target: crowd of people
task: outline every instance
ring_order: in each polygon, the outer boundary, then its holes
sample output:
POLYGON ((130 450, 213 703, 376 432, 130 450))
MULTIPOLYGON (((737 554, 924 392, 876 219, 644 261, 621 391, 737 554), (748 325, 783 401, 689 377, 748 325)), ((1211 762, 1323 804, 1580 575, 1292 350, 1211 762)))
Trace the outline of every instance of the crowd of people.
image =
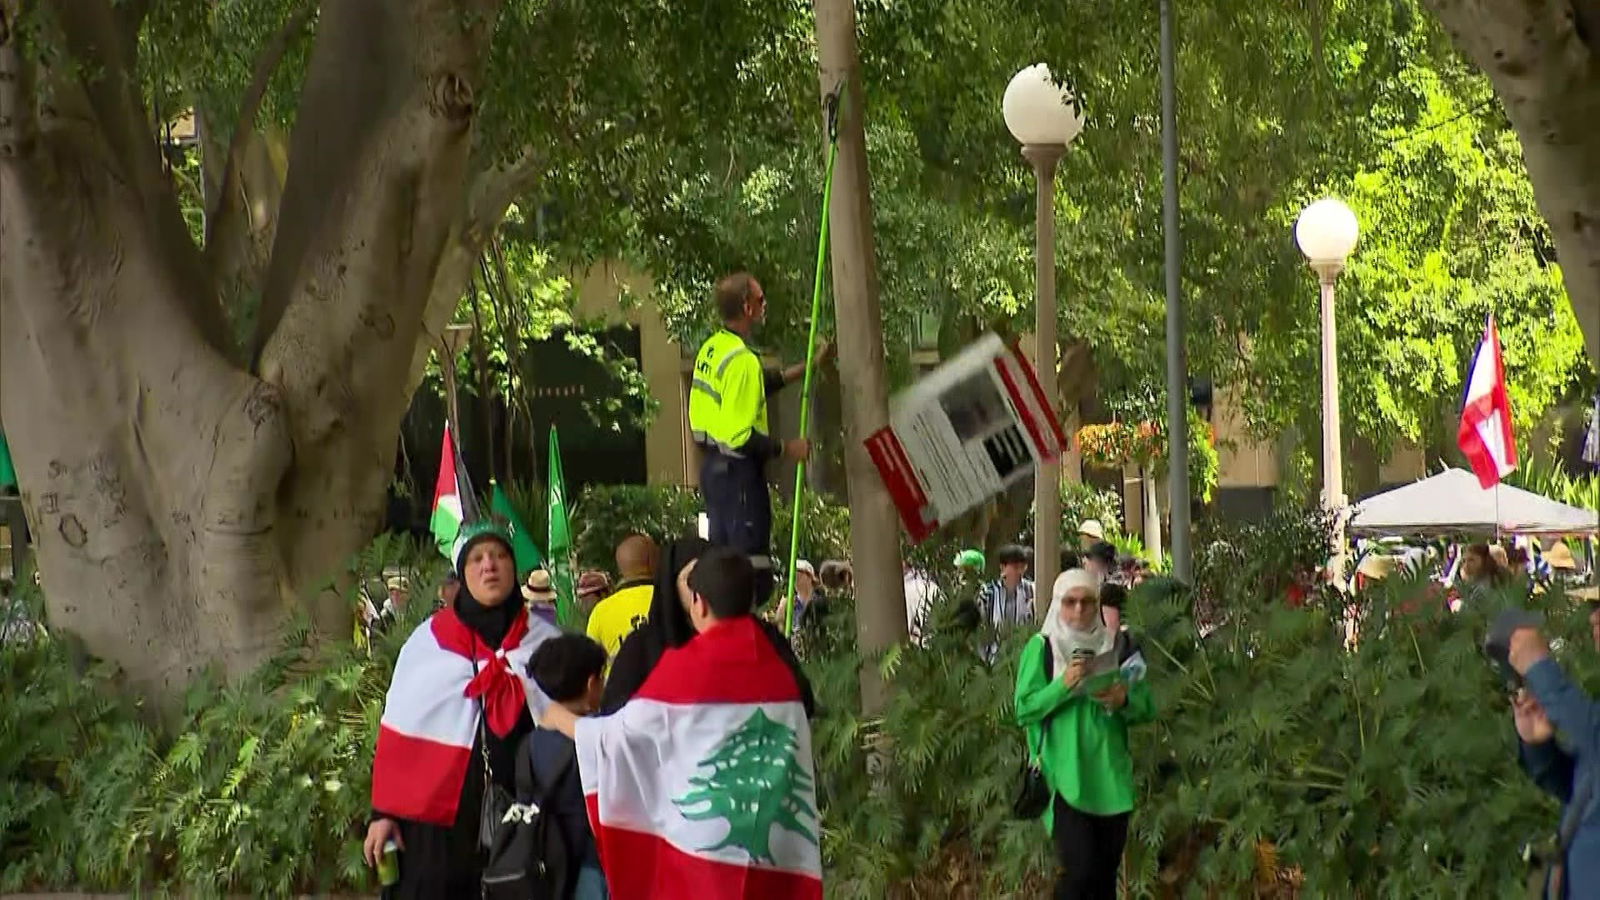
MULTIPOLYGON (((776 625, 756 615, 756 577, 745 553, 689 537, 659 548, 645 535, 630 535, 615 549, 620 583, 590 607, 586 633, 563 631, 545 617, 555 600, 540 569, 519 585, 508 532, 492 521, 464 528, 455 548, 453 593, 407 640, 397 661, 386 704, 374 764, 372 813, 363 852, 373 866, 395 859, 397 877, 384 890, 388 898, 446 898, 479 894, 494 826, 484 815, 496 810, 495 791, 531 803, 537 797, 562 832, 561 880, 550 896, 591 900, 604 897, 619 877, 601 864, 631 866, 639 861, 602 857, 592 829, 573 741, 578 717, 617 717, 670 658, 713 629, 743 629, 771 647, 807 716, 815 709, 811 688, 790 645, 776 625)), ((372 616, 379 623, 404 608, 407 585, 390 576, 391 602, 372 616)), ((814 587, 803 607, 821 602, 814 587)))

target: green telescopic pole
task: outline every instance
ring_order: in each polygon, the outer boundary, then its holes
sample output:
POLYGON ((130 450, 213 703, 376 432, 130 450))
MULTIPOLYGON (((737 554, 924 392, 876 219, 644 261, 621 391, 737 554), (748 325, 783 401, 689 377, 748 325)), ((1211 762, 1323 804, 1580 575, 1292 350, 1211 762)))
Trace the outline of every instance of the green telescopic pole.
MULTIPOLYGON (((815 349, 828 248, 829 220, 834 172, 838 149, 838 120, 845 97, 845 87, 843 83, 828 99, 828 135, 829 141, 812 299, 800 411, 799 433, 802 437, 808 434, 815 349)), ((790 549, 787 571, 784 634, 792 638, 794 623, 795 585, 797 569, 802 500, 806 465, 804 459, 797 464, 793 494, 790 549)))

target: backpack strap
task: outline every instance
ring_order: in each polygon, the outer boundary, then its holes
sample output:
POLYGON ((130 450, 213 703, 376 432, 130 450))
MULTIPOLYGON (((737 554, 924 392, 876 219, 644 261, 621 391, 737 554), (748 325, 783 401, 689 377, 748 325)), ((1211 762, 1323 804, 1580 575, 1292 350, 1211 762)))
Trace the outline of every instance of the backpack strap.
POLYGON ((524 757, 530 769, 530 788, 528 795, 541 809, 577 767, 576 748, 574 743, 566 741, 561 755, 557 757, 558 763, 552 767, 553 773, 546 778, 543 772, 531 771, 531 750, 524 757))
POLYGON ((534 797, 537 787, 532 769, 532 735, 537 732, 531 732, 522 738, 519 744, 515 762, 515 792, 518 802, 525 802, 534 797))

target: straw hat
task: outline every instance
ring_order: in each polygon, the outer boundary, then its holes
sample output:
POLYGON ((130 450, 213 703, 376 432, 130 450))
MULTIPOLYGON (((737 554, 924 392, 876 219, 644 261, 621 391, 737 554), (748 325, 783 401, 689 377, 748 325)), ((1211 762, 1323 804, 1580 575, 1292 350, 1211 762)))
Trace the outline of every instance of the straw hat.
POLYGON ((1357 571, 1358 574, 1374 580, 1382 580, 1393 574, 1396 566, 1395 557, 1384 555, 1373 554, 1364 557, 1357 571))
POLYGON ((522 597, 530 603, 545 603, 554 602, 556 598, 556 593, 553 588, 550 572, 543 569, 536 569, 529 573, 526 583, 521 588, 522 597))
POLYGON ((1080 536, 1086 536, 1098 541, 1105 538, 1103 526, 1098 520, 1093 519, 1089 519, 1082 522, 1079 527, 1078 532, 1080 536))
POLYGON ((1553 569, 1577 570, 1576 561, 1570 549, 1564 542, 1555 541, 1550 548, 1543 553, 1543 560, 1553 569))

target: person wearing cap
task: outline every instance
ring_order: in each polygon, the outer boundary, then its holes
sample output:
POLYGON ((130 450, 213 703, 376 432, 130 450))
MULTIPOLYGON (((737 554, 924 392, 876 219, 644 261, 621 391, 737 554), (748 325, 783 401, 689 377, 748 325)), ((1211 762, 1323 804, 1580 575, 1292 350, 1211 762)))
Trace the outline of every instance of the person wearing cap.
MULTIPOLYGON (((797 638, 812 632, 826 613, 826 596, 820 587, 816 569, 809 561, 802 559, 796 562, 792 635, 797 638)), ((776 609, 776 623, 780 628, 784 626, 788 617, 789 594, 786 590, 776 609)))
POLYGON ((1116 636, 1104 623, 1099 600, 1103 587, 1100 578, 1082 568, 1062 573, 1053 585, 1050 605, 1039 633, 1024 645, 1018 671, 1014 702, 1017 722, 1025 730, 1030 758, 1036 761, 1052 796, 1043 816, 1060 864, 1054 897, 1114 900, 1136 792, 1127 732, 1130 726, 1154 721, 1155 707, 1148 681, 1142 677, 1144 664, 1136 649, 1118 650, 1116 636), (1110 656, 1121 668, 1092 675, 1091 660, 1110 656))
POLYGON ((1096 544, 1105 540, 1104 528, 1097 519, 1088 519, 1080 523, 1078 530, 1078 541, 1079 549, 1086 551, 1096 544))
POLYGON ((586 570, 580 574, 575 586, 575 597, 580 607, 586 610, 592 609, 598 601, 610 591, 610 579, 604 572, 597 570, 586 570))
POLYGON ((1548 580, 1552 583, 1559 583, 1571 580, 1577 575, 1577 562, 1571 550, 1564 541, 1555 540, 1550 548, 1541 554, 1541 567, 1548 571, 1548 580))
POLYGON ((558 620, 557 593, 554 588, 551 575, 547 569, 539 568, 531 571, 520 591, 529 612, 552 625, 556 625, 558 620))
MULTIPOLYGON (((1551 655, 1548 643, 1536 625, 1523 624, 1510 634, 1508 662, 1527 685, 1512 697, 1513 719, 1519 745, 1519 761, 1534 783, 1561 801, 1562 813, 1558 830, 1558 858, 1548 874, 1544 895, 1551 900, 1576 900, 1600 896, 1600 704, 1571 681, 1551 655)), ((1600 603, 1589 603, 1588 615, 1594 649, 1600 652, 1600 603)))
POLYGON ((1117 551, 1114 545, 1103 540, 1099 540, 1092 543, 1085 551, 1083 561, 1085 570, 1096 576, 1103 583, 1111 579, 1117 570, 1117 551))
POLYGON ((960 551, 953 560, 953 564, 961 574, 966 575, 981 576, 986 567, 986 560, 984 555, 980 550, 969 548, 960 551))
MULTIPOLYGON (((748 554, 757 573, 758 606, 769 597, 774 583, 770 551, 772 519, 765 471, 766 463, 781 456, 793 461, 805 461, 811 452, 811 443, 803 437, 781 442, 769 435, 767 396, 804 377, 805 364, 792 365, 786 369, 766 368, 747 344, 766 313, 766 298, 761 284, 748 272, 737 272, 720 279, 715 288, 715 304, 723 326, 702 344, 694 357, 688 413, 692 439, 702 452, 699 486, 706 505, 710 543, 735 547, 748 554)), ((832 353, 829 343, 822 342, 815 361, 820 365, 832 353)))
POLYGON ((484 788, 490 781, 515 795, 516 749, 548 702, 525 671, 529 658, 541 643, 559 633, 555 627, 529 614, 518 588, 511 536, 497 523, 487 521, 464 525, 455 543, 453 561, 464 582, 454 603, 428 617, 412 633, 399 653, 385 702, 373 765, 371 817, 363 845, 365 861, 374 866, 392 842, 400 855, 400 882, 385 892, 387 900, 428 900, 479 895, 483 863, 478 842, 484 788))

